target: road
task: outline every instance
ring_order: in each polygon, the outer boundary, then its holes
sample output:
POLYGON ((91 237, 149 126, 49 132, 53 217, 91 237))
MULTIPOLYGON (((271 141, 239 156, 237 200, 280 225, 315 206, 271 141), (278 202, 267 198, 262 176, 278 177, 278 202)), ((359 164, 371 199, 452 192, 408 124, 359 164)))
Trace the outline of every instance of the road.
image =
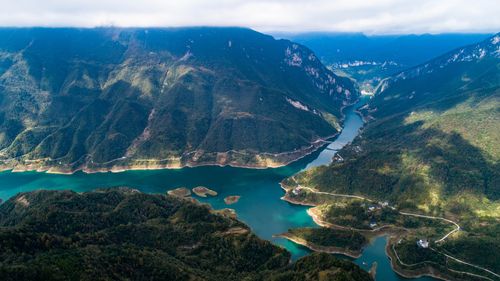
MULTIPOLYGON (((453 230, 446 234, 441 238, 435 241, 437 243, 444 241, 447 237, 456 232, 460 230, 460 226, 455 222, 451 220, 442 217, 438 217, 411 213, 397 211, 402 215, 417 217, 441 220, 445 221, 454 225, 455 227, 453 230)), ((315 190, 309 187, 306 187, 299 184, 297 184, 298 188, 317 194, 327 195, 332 196, 348 198, 354 198, 364 200, 371 202, 375 202, 375 201, 365 197, 361 196, 344 194, 340 194, 320 191, 315 190)), ((395 210, 395 209, 396 208, 392 207, 391 208, 395 210)))
POLYGON ((469 263, 459 259, 447 254, 436 250, 430 247, 430 249, 451 259, 459 263, 460 263, 476 268, 489 273, 499 278, 500 278, 500 275, 492 271, 482 267, 469 263))
POLYGON ((436 219, 445 221, 455 225, 456 228, 445 235, 441 238, 435 241, 437 243, 444 241, 448 236, 460 230, 460 226, 455 222, 451 220, 442 217, 438 217, 423 215, 418 214, 403 212, 399 212, 400 214, 408 216, 420 217, 425 218, 432 219, 436 219))
MULTIPOLYGON (((456 222, 446 218, 418 214, 398 211, 402 215, 417 217, 432 219, 442 220, 452 224, 456 227, 453 230, 449 232, 441 238, 435 241, 437 243, 443 242, 452 234, 461 230, 460 225, 456 222)), ((306 190, 313 193, 318 194, 340 197, 349 198, 354 198, 364 200, 371 202, 376 202, 368 198, 362 196, 345 194, 340 194, 328 192, 318 191, 309 187, 303 186, 297 183, 295 179, 292 177, 293 181, 296 183, 298 188, 302 190, 306 190)), ((461 260, 445 253, 443 253, 432 248, 429 248, 432 250, 447 257, 455 261, 475 268, 486 272, 500 278, 500 275, 490 270, 461 260)), ((463 272, 464 273, 483 278, 490 280, 492 280, 487 277, 474 274, 473 273, 463 272)), ((404 265, 404 263, 400 260, 393 246, 394 252, 399 262, 404 265)), ((395 209, 394 206, 390 208, 395 209)))

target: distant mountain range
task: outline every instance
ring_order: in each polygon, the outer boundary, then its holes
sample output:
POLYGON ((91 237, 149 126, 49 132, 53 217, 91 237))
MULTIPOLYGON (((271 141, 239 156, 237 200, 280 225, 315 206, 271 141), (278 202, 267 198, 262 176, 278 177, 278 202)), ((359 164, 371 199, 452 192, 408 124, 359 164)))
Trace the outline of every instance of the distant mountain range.
MULTIPOLYGON (((459 48, 387 79, 382 82, 371 101, 360 110, 369 122, 358 137, 349 145, 339 152, 343 160, 299 174, 285 183, 292 185, 296 183, 321 191, 342 194, 356 194, 389 204, 399 210, 446 217, 458 221, 461 226, 459 234, 450 236, 445 243, 436 243, 433 247, 454 257, 488 269, 498 274, 500 270, 499 263, 500 244, 498 237, 500 196, 500 33, 479 43, 459 48)), ((425 256, 423 251, 410 250, 416 247, 412 237, 398 241, 400 258, 415 264, 426 264, 436 255, 425 256)), ((451 264, 444 266, 447 261, 434 259, 435 267, 459 280, 472 280, 470 275, 460 276, 448 269, 471 272, 494 278, 499 277, 488 272, 451 264)), ((403 268, 416 272, 425 267, 398 265, 403 268)), ((335 221, 327 215, 324 220, 335 221)), ((432 232, 423 232, 418 235, 428 235, 432 232)), ((389 223, 381 219, 378 224, 389 223)), ((329 214, 340 213, 332 210, 329 214)))
POLYGON ((2 28, 0 34, 0 166, 5 168, 49 170, 60 172, 70 172, 80 169, 91 171, 136 168, 178 167, 189 165, 213 164, 258 167, 280 166, 311 152, 321 144, 321 140, 336 134, 340 128, 342 107, 355 101, 358 94, 352 82, 348 79, 338 77, 322 65, 314 53, 304 46, 285 40, 277 40, 249 29, 229 28, 120 29, 114 28, 79 29, 68 28, 2 28))
POLYGON ((278 34, 277 37, 287 38, 305 45, 314 51, 325 65, 332 69, 336 74, 349 77, 357 81, 362 92, 367 93, 373 93, 374 89, 382 79, 419 64, 462 46, 479 42, 491 36, 491 34, 439 34, 433 35, 429 34, 417 35, 366 35, 359 33, 304 33, 302 34, 278 34))
POLYGON ((414 66, 436 57, 444 53, 456 48, 481 41, 491 36, 491 34, 447 34, 397 35, 365 35, 361 33, 321 33, 280 34, 276 34, 277 37, 289 39, 307 46, 313 50, 326 64, 342 64, 356 61, 375 62, 379 63, 392 62, 408 67, 414 66))

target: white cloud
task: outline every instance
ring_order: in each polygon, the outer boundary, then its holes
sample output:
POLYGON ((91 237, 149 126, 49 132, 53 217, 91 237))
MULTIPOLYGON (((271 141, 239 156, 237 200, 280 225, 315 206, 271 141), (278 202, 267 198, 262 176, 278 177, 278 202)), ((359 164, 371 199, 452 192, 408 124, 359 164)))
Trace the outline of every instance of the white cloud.
POLYGON ((87 27, 108 25, 123 26, 191 26, 200 25, 223 26, 246 26, 261 31, 341 31, 373 33, 416 33, 465 32, 500 32, 500 6, 496 0, 321 0, 147 0, 0 0, 0 26, 80 26, 87 27))

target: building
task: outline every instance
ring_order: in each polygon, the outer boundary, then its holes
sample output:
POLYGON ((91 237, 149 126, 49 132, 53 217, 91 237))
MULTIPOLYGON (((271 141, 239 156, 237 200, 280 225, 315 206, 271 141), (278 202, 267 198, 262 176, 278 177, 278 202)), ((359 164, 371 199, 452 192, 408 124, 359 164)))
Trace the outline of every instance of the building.
POLYGON ((383 206, 381 207, 385 207, 389 206, 389 203, 386 201, 382 202, 379 202, 379 205, 383 206))
POLYGON ((336 154, 335 155, 332 160, 336 162, 342 162, 344 161, 343 157, 339 154, 338 153, 336 154))
POLYGON ((427 239, 420 239, 417 242, 417 246, 418 244, 419 248, 428 248, 429 246, 429 241, 428 243, 427 239))

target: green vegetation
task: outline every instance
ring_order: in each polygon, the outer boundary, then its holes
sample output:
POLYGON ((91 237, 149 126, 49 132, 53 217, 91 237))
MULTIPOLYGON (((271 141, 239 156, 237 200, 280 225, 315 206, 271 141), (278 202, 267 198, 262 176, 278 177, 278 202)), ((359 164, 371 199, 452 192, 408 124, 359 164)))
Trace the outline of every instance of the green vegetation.
POLYGON ((376 64, 371 64, 355 66, 351 66, 343 68, 335 67, 330 67, 334 73, 340 76, 347 77, 353 80, 358 84, 361 91, 368 93, 374 93, 376 90, 376 88, 383 79, 388 77, 405 69, 404 65, 399 65, 395 63, 378 63, 376 64))
POLYGON ((224 164, 254 166, 279 166, 312 151, 311 142, 331 136, 339 131, 340 107, 357 99, 357 91, 349 79, 336 76, 324 66, 309 49, 286 40, 277 40, 249 29, 229 28, 122 29, 116 28, 76 29, 67 28, 55 29, 33 28, 19 29, 0 29, 0 164, 2 168, 54 169, 58 171, 70 172, 81 168, 90 171, 141 167, 145 168, 207 164, 224 164))
MULTIPOLYGON (((438 251, 498 273, 500 241, 498 237, 500 212, 500 60, 498 49, 500 34, 481 43, 465 47, 403 72, 383 82, 367 107, 362 108, 362 112, 370 121, 355 140, 339 152, 344 160, 303 172, 285 181, 284 185, 292 187, 299 185, 330 193, 358 195, 377 201, 386 201, 397 210, 448 218, 460 223, 461 229, 433 247, 438 251)), ((396 216, 397 212, 375 214, 366 212, 358 202, 340 205, 323 198, 332 196, 322 194, 302 195, 312 205, 327 204, 318 207, 323 221, 368 230, 367 223, 373 219, 379 224, 390 224, 408 229, 406 236, 396 248, 402 252, 401 259, 406 263, 422 262, 447 274, 459 270, 490 277, 496 277, 488 273, 429 252, 415 251, 417 237, 429 237, 433 240, 450 230, 443 221, 407 218, 396 216)))
POLYGON ((339 152, 346 161, 306 171, 294 177, 300 184, 320 190, 348 194, 363 194, 373 199, 386 200, 401 209, 419 210, 427 213, 442 214, 452 210, 456 215, 499 216, 497 201, 500 197, 500 171, 499 167, 500 151, 500 119, 499 64, 498 59, 487 56, 478 61, 460 61, 441 68, 439 62, 446 60, 449 55, 428 64, 424 70, 411 70, 399 76, 410 78, 386 82, 390 86, 371 100, 369 109, 364 109, 364 114, 376 117, 375 121, 370 122, 359 137, 349 146, 339 152), (412 77, 414 72, 424 73, 428 73, 412 77), (429 70, 433 64, 440 70, 429 70), (462 79, 466 72, 468 79, 462 79))
POLYGON ((467 232, 461 232, 453 239, 448 241, 447 243, 439 244, 436 249, 465 261, 473 261, 473 262, 491 270, 496 273, 500 272, 500 265, 498 253, 500 253, 500 238, 498 234, 500 231, 500 225, 497 218, 483 218, 479 219, 474 219, 466 220, 462 226, 467 232))
POLYGON ((373 93, 380 81, 407 69, 419 65, 440 55, 462 46, 479 42, 490 36, 489 34, 450 34, 396 35, 384 36, 357 34, 317 33, 289 34, 281 35, 291 40, 305 45, 313 50, 323 63, 338 75, 348 77, 356 81, 361 91, 373 93))
POLYGON ((278 281, 311 281, 315 280, 322 281, 335 281, 354 280, 359 281, 368 280, 372 280, 368 273, 362 270, 360 270, 358 266, 351 262, 334 258, 332 255, 326 254, 313 254, 299 260, 290 266, 290 269, 284 270, 275 276, 270 277, 269 280, 278 281))
POLYGON ((290 254, 283 249, 257 238, 246 225, 232 218, 215 214, 208 206, 185 199, 169 196, 144 194, 132 189, 121 188, 82 193, 67 191, 37 191, 19 194, 0 205, 0 280, 107 280, 112 279, 189 280, 371 280, 368 274, 350 262, 339 260, 330 255, 314 254, 289 265, 290 254))
POLYGON ((300 228, 296 229, 291 229, 286 233, 292 237, 297 237, 305 240, 313 245, 327 248, 330 247, 343 248, 351 251, 355 251, 360 252, 365 245, 366 245, 368 241, 366 237, 356 231, 350 230, 335 229, 323 228, 300 228))
POLYGON ((385 226, 390 226, 402 228, 409 230, 413 230, 423 234, 425 233, 425 237, 439 238, 454 229, 453 224, 439 220, 402 215, 398 211, 388 207, 382 207, 378 204, 362 203, 357 201, 348 203, 337 203, 321 205, 315 208, 315 213, 320 215, 320 217, 323 221, 340 226, 361 230, 367 230, 378 229, 385 226))
MULTIPOLYGON (((428 248, 422 248, 418 246, 416 242, 418 238, 414 236, 409 236, 400 240, 391 247, 390 251, 390 255, 395 258, 400 260, 397 265, 400 268, 416 272, 423 271, 429 267, 438 269, 452 280, 483 280, 485 279, 478 276, 484 276, 496 280, 498 277, 489 273, 471 266, 457 262, 452 259, 446 257, 444 254, 450 254, 440 244, 433 244, 428 248)), ((486 254, 483 258, 479 257, 479 261, 491 258, 492 255, 486 254)), ((498 269, 498 265, 492 265, 491 269, 498 269)), ((496 261, 488 260, 489 264, 496 261)))

